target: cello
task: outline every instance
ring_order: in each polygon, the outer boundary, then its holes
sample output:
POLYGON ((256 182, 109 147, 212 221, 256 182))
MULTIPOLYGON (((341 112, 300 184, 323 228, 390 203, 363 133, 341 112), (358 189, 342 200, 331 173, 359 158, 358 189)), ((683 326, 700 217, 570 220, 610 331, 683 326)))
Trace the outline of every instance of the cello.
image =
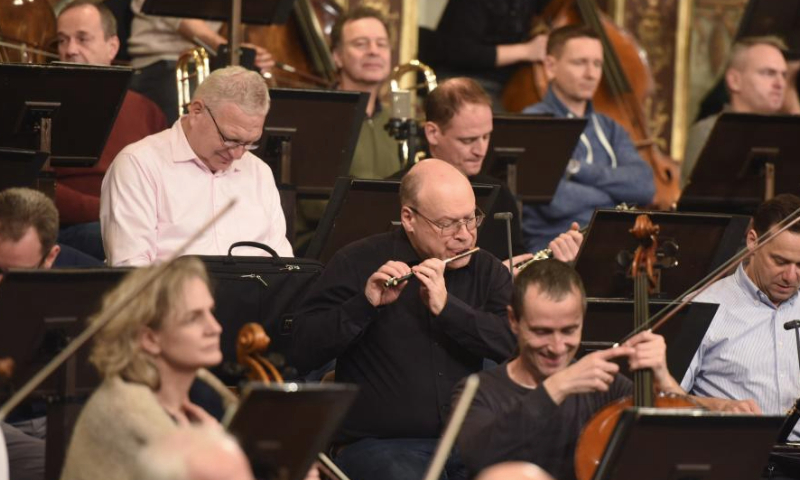
MULTIPOLYGON (((645 102, 654 85, 653 77, 642 51, 630 34, 618 27, 605 15, 598 11, 592 0, 554 0, 547 7, 541 16, 535 19, 532 33, 537 34, 567 25, 586 24, 598 35, 603 46, 604 55, 603 78, 593 99, 594 110, 607 115, 624 127, 644 160, 651 166, 656 190, 652 203, 656 208, 664 210, 673 209, 680 195, 679 180, 679 164, 660 150, 651 134, 644 108, 645 102)), ((547 90, 547 79, 542 64, 535 63, 522 66, 510 79, 503 92, 503 103, 506 109, 512 112, 519 112, 526 106, 542 101, 547 90)))
MULTIPOLYGON (((578 480, 590 480, 593 476, 623 410, 632 407, 681 408, 701 408, 696 403, 685 396, 663 392, 655 393, 652 370, 641 369, 632 372, 634 387, 633 395, 613 402, 596 413, 584 427, 575 451, 575 472, 578 480)), ((649 295, 657 290, 659 260, 657 259, 659 226, 653 224, 647 214, 637 216, 634 227, 630 231, 640 242, 631 264, 631 274, 634 280, 634 331, 640 331, 645 328, 649 314, 649 295)))

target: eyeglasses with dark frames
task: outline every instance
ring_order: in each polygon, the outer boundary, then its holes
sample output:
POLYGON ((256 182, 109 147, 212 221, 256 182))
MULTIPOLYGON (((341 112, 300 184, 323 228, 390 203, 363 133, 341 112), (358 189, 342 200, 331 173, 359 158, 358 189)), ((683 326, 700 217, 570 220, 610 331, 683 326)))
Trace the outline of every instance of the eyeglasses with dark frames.
POLYGON ((482 223, 486 215, 477 207, 472 217, 445 223, 439 222, 431 219, 421 213, 414 207, 407 206, 410 210, 424 219, 439 230, 442 236, 450 236, 454 235, 460 230, 462 225, 466 227, 469 232, 476 230, 482 223))
POLYGON ((225 148, 232 149, 236 148, 241 147, 249 151, 253 151, 259 148, 259 143, 246 143, 233 140, 226 138, 220 129, 218 125, 212 112, 209 107, 205 106, 205 110, 209 113, 209 115, 212 120, 225 148))

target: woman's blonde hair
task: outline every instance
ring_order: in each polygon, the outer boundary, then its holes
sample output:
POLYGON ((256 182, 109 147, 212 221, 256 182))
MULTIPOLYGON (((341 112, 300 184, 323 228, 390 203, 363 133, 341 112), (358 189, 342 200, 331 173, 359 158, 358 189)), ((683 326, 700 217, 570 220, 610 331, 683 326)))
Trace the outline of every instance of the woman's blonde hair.
MULTIPOLYGON (((209 280, 204 264, 195 257, 181 257, 173 262, 161 275, 147 285, 144 289, 127 307, 100 330, 95 336, 90 358, 102 377, 107 378, 118 375, 128 381, 144 384, 157 391, 160 385, 160 377, 152 356, 141 348, 140 339, 145 326, 157 331, 163 325, 165 320, 174 315, 178 303, 183 297, 183 290, 186 282, 194 278, 199 278, 208 286, 209 280)), ((138 288, 146 276, 155 266, 135 270, 128 274, 118 286, 104 297, 102 312, 130 295, 138 288)), ((88 319, 90 325, 99 319, 98 313, 88 319)))

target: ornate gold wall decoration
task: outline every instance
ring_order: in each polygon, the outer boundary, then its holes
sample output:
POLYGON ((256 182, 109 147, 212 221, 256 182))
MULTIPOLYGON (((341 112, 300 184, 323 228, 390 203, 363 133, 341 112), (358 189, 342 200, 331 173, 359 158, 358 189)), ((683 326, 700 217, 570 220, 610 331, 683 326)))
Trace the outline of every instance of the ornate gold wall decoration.
POLYGON ((746 5, 748 0, 694 0, 694 13, 691 28, 692 42, 691 40, 689 67, 691 72, 688 116, 692 124, 697 114, 701 100, 722 75, 729 50, 735 36, 746 5))

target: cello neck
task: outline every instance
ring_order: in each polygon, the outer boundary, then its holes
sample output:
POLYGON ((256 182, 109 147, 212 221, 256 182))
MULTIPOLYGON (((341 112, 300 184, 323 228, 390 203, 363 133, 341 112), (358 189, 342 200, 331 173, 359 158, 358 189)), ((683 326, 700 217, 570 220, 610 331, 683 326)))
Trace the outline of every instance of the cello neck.
MULTIPOLYGON (((634 325, 637 329, 646 322, 649 314, 649 282, 646 272, 639 272, 635 274, 634 285, 634 325)), ((640 369, 632 373, 634 386, 633 399, 633 405, 636 407, 653 407, 655 403, 654 395, 652 371, 648 369, 640 369)))

